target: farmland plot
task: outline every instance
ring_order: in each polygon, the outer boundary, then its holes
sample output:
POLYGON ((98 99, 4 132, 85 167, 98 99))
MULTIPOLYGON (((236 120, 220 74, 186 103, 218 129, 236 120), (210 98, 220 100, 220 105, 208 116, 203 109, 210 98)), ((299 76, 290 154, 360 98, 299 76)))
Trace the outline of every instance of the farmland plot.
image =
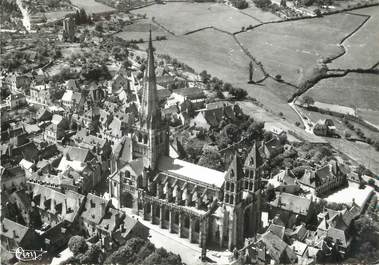
POLYGON ((317 18, 263 25, 252 30, 238 34, 237 37, 244 46, 249 49, 250 53, 262 62, 268 72, 272 75, 281 75, 283 79, 293 84, 298 85, 306 76, 310 69, 316 66, 320 59, 331 58, 340 54, 344 51, 338 46, 339 42, 363 23, 365 18, 361 16, 353 15, 344 13, 317 18))

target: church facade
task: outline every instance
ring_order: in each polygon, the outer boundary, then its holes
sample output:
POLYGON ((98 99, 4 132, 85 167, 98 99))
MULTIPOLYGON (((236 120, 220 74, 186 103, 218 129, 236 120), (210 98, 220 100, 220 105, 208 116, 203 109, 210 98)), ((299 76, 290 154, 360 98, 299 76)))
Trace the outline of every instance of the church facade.
POLYGON ((204 250, 208 248, 227 249, 232 250, 243 246, 245 238, 254 236, 261 225, 261 205, 260 182, 263 173, 262 169, 263 163, 255 144, 246 160, 242 161, 236 152, 227 171, 221 172, 194 164, 178 159, 169 157, 169 127, 162 118, 157 93, 153 50, 150 32, 150 37, 147 53, 147 65, 144 78, 144 83, 139 120, 128 135, 116 146, 111 159, 111 169, 112 173, 109 178, 109 191, 113 204, 119 208, 129 208, 144 219, 183 238, 187 238, 192 243, 197 244, 204 250))

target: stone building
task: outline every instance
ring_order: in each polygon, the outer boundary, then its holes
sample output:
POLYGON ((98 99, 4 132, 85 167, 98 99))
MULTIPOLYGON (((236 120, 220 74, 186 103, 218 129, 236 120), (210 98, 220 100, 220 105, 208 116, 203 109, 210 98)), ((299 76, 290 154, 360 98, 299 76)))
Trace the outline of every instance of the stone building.
POLYGON ((121 146, 117 148, 111 159, 111 168, 112 172, 109 178, 109 191, 113 205, 119 208, 129 207, 137 214, 157 225, 162 229, 168 229, 170 233, 176 233, 179 237, 186 238, 192 243, 198 244, 204 249, 211 247, 226 248, 231 249, 243 247, 244 238, 254 236, 260 226, 260 180, 262 173, 262 161, 255 146, 244 165, 239 156, 235 154, 227 171, 222 172, 200 166, 175 158, 169 157, 169 128, 162 118, 158 102, 152 42, 150 37, 146 72, 139 120, 135 125, 131 133, 125 136, 121 146))
POLYGON ((65 18, 63 21, 63 40, 66 41, 70 42, 74 42, 75 38, 75 23, 74 19, 70 18, 65 18))

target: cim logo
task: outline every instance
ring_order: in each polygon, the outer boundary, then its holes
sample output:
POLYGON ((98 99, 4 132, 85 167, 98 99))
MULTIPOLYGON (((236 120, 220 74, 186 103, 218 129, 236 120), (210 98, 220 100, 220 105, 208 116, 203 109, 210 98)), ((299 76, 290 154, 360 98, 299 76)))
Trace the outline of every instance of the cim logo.
POLYGON ((10 252, 13 253, 14 253, 16 257, 19 261, 30 261, 41 260, 43 254, 47 253, 48 252, 41 249, 42 250, 24 250, 23 248, 19 247, 15 250, 10 252))

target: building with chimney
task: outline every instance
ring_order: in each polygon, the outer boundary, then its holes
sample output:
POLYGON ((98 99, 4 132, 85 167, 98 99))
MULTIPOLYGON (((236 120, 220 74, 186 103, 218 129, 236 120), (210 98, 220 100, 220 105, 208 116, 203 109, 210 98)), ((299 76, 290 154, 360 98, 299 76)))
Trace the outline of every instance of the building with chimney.
POLYGON ((260 204, 260 179, 263 173, 261 158, 256 146, 252 151, 245 165, 238 154, 234 154, 231 164, 226 172, 222 172, 197 165, 175 158, 169 157, 169 127, 162 117, 157 94, 157 88, 154 64, 154 58, 151 33, 147 51, 147 66, 144 77, 144 82, 139 119, 132 129, 115 148, 111 160, 111 174, 109 178, 109 192, 113 205, 120 209, 126 207, 146 220, 183 238, 187 238, 192 243, 197 244, 205 250, 210 247, 226 248, 231 249, 243 247, 244 238, 254 236, 260 226, 261 215, 260 204))

